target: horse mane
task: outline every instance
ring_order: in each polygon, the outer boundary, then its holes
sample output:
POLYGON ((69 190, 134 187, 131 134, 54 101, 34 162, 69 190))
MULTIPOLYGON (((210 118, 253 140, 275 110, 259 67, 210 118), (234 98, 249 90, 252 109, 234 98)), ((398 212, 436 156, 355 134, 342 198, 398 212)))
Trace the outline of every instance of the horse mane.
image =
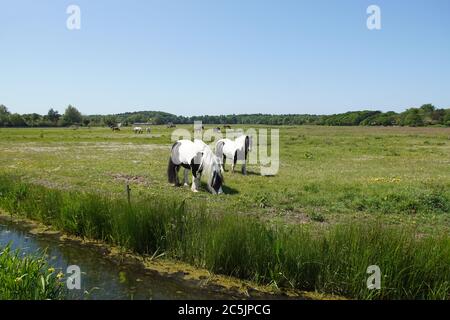
POLYGON ((220 177, 223 183, 224 180, 221 167, 218 158, 212 151, 209 147, 205 147, 203 151, 203 155, 201 163, 202 172, 208 177, 208 185, 212 186, 212 180, 214 176, 214 173, 217 173, 220 177))

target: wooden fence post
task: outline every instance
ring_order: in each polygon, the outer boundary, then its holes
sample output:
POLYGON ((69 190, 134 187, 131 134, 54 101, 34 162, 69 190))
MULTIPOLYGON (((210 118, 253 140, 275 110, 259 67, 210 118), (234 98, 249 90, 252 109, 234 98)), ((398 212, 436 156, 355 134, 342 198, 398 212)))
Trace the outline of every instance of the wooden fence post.
POLYGON ((129 206, 131 203, 131 189, 128 183, 126 185, 126 190, 128 202, 129 206))

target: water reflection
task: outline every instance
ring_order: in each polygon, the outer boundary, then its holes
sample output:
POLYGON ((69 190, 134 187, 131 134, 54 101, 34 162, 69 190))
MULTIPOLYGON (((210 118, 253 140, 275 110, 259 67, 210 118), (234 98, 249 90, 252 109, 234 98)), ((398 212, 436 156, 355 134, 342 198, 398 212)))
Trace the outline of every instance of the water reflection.
POLYGON ((121 265, 104 257, 98 250, 72 242, 62 243, 56 237, 50 236, 34 235, 27 232, 26 228, 4 221, 0 221, 0 246, 4 246, 11 242, 11 248, 20 250, 24 254, 32 254, 43 250, 47 251, 49 264, 58 271, 66 272, 67 266, 72 265, 78 265, 82 271, 81 282, 81 290, 69 290, 67 298, 72 299, 201 299, 229 299, 234 297, 217 292, 213 292, 190 285, 181 280, 161 276, 136 265, 121 265))

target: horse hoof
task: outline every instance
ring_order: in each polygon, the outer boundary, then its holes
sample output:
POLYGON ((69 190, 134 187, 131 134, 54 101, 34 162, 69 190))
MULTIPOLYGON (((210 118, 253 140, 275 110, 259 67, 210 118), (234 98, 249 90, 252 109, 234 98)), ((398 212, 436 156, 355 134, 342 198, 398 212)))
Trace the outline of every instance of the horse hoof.
POLYGON ((200 192, 197 190, 192 190, 192 192, 196 193, 200 192))

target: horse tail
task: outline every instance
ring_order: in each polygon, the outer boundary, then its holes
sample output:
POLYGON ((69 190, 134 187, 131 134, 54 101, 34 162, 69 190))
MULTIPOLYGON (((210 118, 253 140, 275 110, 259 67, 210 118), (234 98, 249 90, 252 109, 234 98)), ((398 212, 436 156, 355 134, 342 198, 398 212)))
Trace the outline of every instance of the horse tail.
POLYGON ((180 144, 179 142, 178 142, 173 145, 171 150, 171 154, 169 158, 167 173, 168 177, 168 182, 172 184, 175 184, 177 181, 177 166, 174 162, 173 159, 173 155, 174 157, 175 153, 178 153, 178 148, 180 144))
POLYGON ((223 149, 225 142, 223 140, 219 140, 216 145, 216 155, 219 159, 222 164, 223 158, 223 149))

